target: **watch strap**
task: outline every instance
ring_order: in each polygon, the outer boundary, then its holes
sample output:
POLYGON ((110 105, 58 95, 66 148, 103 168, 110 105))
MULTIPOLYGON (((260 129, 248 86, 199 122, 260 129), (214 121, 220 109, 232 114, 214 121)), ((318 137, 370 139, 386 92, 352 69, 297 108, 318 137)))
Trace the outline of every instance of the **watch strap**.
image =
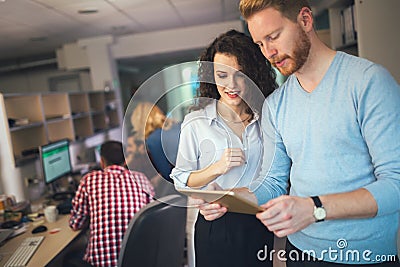
POLYGON ((320 196, 311 196, 311 200, 312 199, 314 203, 317 208, 322 207, 322 203, 319 197, 320 196))

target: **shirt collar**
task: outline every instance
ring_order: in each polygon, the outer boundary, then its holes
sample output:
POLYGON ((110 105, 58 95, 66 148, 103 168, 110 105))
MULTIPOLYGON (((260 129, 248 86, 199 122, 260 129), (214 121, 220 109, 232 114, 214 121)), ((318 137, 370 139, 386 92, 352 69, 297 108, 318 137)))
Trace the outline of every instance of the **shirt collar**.
POLYGON ((110 165, 112 166, 108 166, 103 170, 106 172, 118 172, 125 171, 126 169, 125 167, 117 165, 110 165))
MULTIPOLYGON (((213 101, 204 108, 205 112, 205 114, 209 120, 209 125, 211 125, 213 121, 216 121, 217 119, 217 104, 218 100, 211 100, 213 101)), ((251 124, 256 121, 259 120, 259 116, 258 112, 255 111, 254 114, 252 121, 248 124, 251 124)))
POLYGON ((216 121, 217 119, 217 100, 211 100, 213 101, 204 108, 205 112, 205 114, 209 120, 209 125, 211 125, 213 121, 216 121))

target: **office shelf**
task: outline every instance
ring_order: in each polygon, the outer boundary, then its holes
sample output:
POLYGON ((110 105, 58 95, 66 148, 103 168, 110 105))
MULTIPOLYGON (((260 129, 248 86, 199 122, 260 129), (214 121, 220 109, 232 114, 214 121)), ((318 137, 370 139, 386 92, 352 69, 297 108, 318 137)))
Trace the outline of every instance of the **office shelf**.
POLYGON ((70 140, 74 140, 74 131, 71 119, 60 119, 62 120, 58 120, 47 123, 48 137, 49 142, 54 142, 62 139, 67 138, 70 140))
POLYGON ((15 131, 11 133, 11 141, 13 146, 14 156, 21 158, 23 157, 22 152, 42 145, 47 143, 46 133, 44 125, 37 127, 29 128, 19 131, 15 131))
POLYGON ((27 129, 37 127, 39 127, 43 125, 43 122, 32 122, 34 123, 30 123, 23 125, 10 127, 10 132, 13 132, 27 129))
POLYGON ((95 133, 100 132, 108 128, 106 121, 105 113, 103 112, 99 113, 98 111, 97 113, 93 114, 92 118, 93 124, 93 128, 95 133))
POLYGON ((88 113, 90 109, 89 104, 88 94, 86 93, 81 92, 77 93, 76 92, 74 93, 70 93, 69 98, 70 105, 71 111, 73 115, 75 114, 84 113, 88 113))
POLYGON ((104 92, 91 92, 89 95, 90 110, 91 112, 104 111, 105 109, 105 103, 104 92))
POLYGON ((88 137, 92 136, 94 133, 92 122, 90 114, 84 114, 74 118, 73 121, 73 127, 75 130, 75 140, 81 140, 88 137))
POLYGON ((94 92, 89 92, 53 93, 21 94, 11 94, 1 95, 0 99, 4 108, 3 117, 5 122, 0 126, 9 137, 5 137, 4 144, 10 145, 15 165, 23 164, 27 160, 37 157, 37 153, 33 153, 39 146, 62 139, 67 138, 72 141, 81 140, 91 137, 97 133, 106 131, 112 128, 119 127, 121 123, 117 110, 118 101, 113 91, 107 92, 99 91, 94 92))
POLYGON ((50 94, 43 94, 42 96, 43 110, 46 121, 50 120, 59 119, 64 119, 69 117, 71 113, 69 102, 68 94, 67 93, 57 94, 52 94, 48 93, 50 94))
POLYGON ((4 101, 5 108, 7 112, 7 117, 10 121, 10 119, 24 121, 28 124, 34 124, 38 122, 43 122, 44 120, 41 99, 40 95, 9 95, 4 101))

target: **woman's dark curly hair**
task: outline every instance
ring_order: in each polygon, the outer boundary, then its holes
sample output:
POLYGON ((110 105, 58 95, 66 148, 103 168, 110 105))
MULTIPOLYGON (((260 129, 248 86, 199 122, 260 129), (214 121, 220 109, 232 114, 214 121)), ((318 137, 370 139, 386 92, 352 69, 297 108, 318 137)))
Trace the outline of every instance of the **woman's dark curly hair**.
MULTIPOLYGON (((275 79, 276 75, 269 62, 266 60, 258 47, 249 36, 235 30, 230 30, 216 38, 203 52, 200 56, 199 61, 199 68, 198 72, 199 82, 199 86, 197 90, 197 106, 192 109, 199 109, 204 107, 214 99, 220 98, 215 81, 213 64, 208 63, 214 61, 215 54, 220 53, 235 56, 242 71, 258 88, 261 92, 265 99, 277 86, 275 79)), ((246 112, 253 115, 253 111, 250 107, 255 108, 259 113, 264 99, 260 99, 259 94, 252 93, 246 101, 248 106, 246 112), (252 99, 251 95, 255 96, 252 99)))

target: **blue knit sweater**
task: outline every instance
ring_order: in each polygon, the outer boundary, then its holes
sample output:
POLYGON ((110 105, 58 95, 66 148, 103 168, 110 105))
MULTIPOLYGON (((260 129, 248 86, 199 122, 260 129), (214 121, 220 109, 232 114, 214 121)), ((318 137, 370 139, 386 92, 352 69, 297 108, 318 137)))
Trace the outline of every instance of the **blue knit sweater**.
POLYGON ((350 264, 369 264, 380 262, 397 253, 396 237, 399 224, 400 198, 400 86, 383 67, 366 60, 338 52, 323 79, 314 91, 309 93, 303 90, 295 76, 290 76, 286 82, 267 99, 264 105, 262 118, 264 149, 264 159, 260 177, 251 184, 250 190, 254 192, 260 204, 285 193, 289 177, 291 185, 290 195, 299 196, 307 196, 346 192, 362 188, 369 190, 377 202, 378 212, 374 218, 332 220, 313 224, 303 230, 288 237, 291 243, 302 250, 310 250, 309 254, 326 261, 350 264))

